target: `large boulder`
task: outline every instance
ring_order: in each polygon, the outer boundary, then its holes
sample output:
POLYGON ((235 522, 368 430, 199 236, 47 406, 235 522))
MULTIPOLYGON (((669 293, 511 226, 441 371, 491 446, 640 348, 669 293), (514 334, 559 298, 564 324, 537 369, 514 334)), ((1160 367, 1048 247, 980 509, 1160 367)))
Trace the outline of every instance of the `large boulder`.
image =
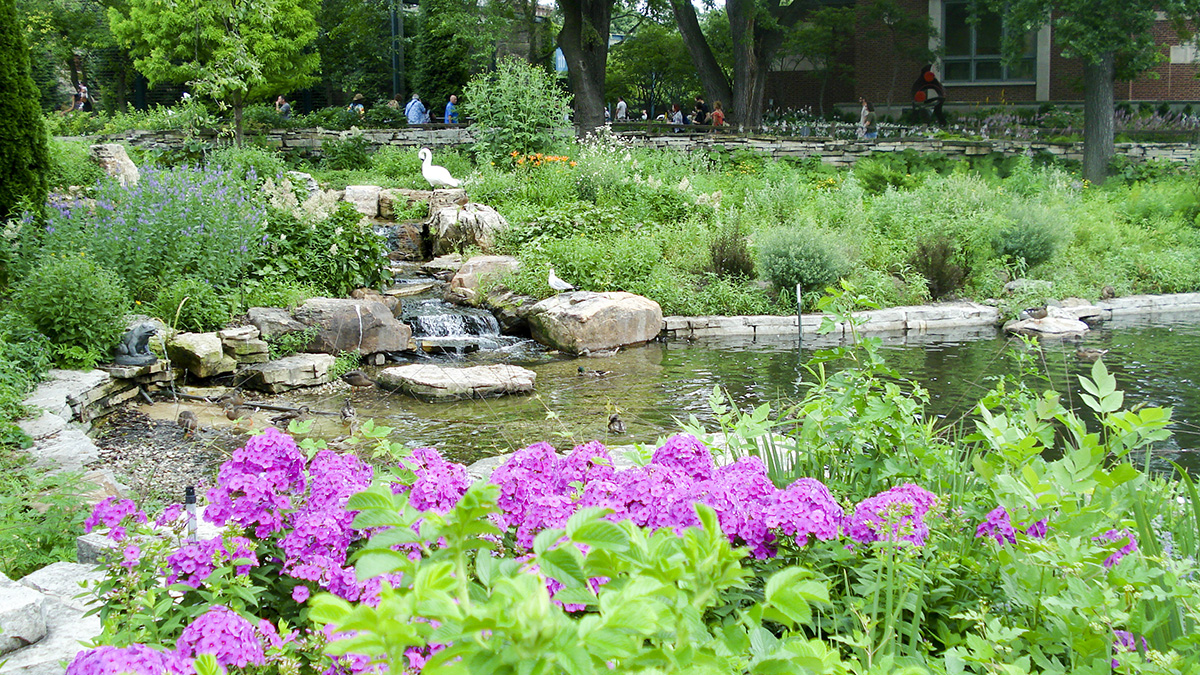
POLYGON ((139 170, 129 157, 124 147, 118 144, 98 144, 91 146, 91 154, 92 158, 106 174, 115 178, 121 186, 131 186, 136 184, 140 177, 139 170))
POLYGON ((453 206, 444 207, 432 212, 429 224, 429 233, 434 240, 433 251, 436 256, 469 247, 476 247, 485 253, 491 251, 495 246, 496 236, 508 227, 507 221, 491 207, 475 203, 468 203, 463 207, 453 206))
POLYGON ((344 200, 352 204, 362 214, 370 218, 378 217, 379 209, 380 187, 367 185, 347 186, 344 192, 344 200))
POLYGON ((656 337, 662 328, 662 313, 659 304, 645 297, 625 292, 608 292, 602 293, 575 291, 554 296, 538 302, 528 314, 531 336, 540 343, 565 352, 581 354, 614 349, 622 346, 642 344, 656 337))
POLYGON ((170 360, 175 364, 185 369, 197 378, 209 378, 219 375, 234 372, 238 363, 234 358, 225 354, 220 336, 215 332, 208 333, 182 333, 175 336, 167 345, 167 353, 170 360))
POLYGON ((45 598, 41 593, 15 582, 0 573, 0 655, 7 654, 44 638, 48 632, 44 610, 45 598))
POLYGON ((477 256, 469 259, 452 277, 448 293, 451 300, 473 304, 478 304, 480 286, 485 282, 496 282, 509 274, 516 273, 520 267, 519 259, 509 256, 477 256))
POLYGON ((312 298, 295 310, 294 318, 309 327, 316 328, 318 332, 306 351, 333 354, 350 351, 365 355, 379 352, 400 351, 408 348, 412 332, 410 328, 395 318, 387 306, 378 301, 353 299, 312 298))
POLYGON ((245 378, 246 386, 254 389, 271 393, 279 393, 298 388, 322 385, 331 382, 330 371, 336 360, 334 356, 327 354, 313 354, 303 353, 247 367, 242 373, 245 378))
POLYGON ((305 330, 306 326, 293 318, 287 310, 274 307, 251 307, 248 311, 248 320, 259 332, 261 338, 270 339, 289 333, 305 330))
POLYGON ((535 372, 516 366, 499 364, 466 368, 428 364, 411 364, 383 369, 378 374, 376 381, 381 388, 398 391, 423 399, 437 402, 471 398, 478 398, 527 393, 533 390, 536 377, 535 372))

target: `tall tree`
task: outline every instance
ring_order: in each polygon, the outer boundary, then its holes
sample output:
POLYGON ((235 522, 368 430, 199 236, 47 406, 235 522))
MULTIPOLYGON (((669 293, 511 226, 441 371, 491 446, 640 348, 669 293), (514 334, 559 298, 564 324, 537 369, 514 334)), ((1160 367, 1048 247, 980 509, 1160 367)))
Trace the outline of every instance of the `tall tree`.
POLYGON ((563 25, 558 36, 558 43, 568 67, 568 73, 574 100, 574 122, 577 134, 581 136, 604 124, 604 87, 609 45, 610 23, 615 0, 557 0, 563 16, 563 25))
MULTIPOLYGON (((415 89, 432 111, 441 112, 451 94, 460 94, 470 78, 472 51, 470 36, 480 32, 479 2, 473 0, 421 0, 421 28, 412 57, 415 66, 413 80, 415 89)), ((431 121, 441 121, 436 114, 431 112, 431 121)), ((485 49, 492 45, 484 44, 485 49)))
MULTIPOLYGON (((321 79, 331 105, 335 99, 331 91, 362 93, 370 100, 391 95, 392 81, 390 64, 392 46, 390 18, 391 3, 387 0, 321 0, 318 21, 319 31, 315 45, 320 56, 321 79)), ((403 12, 402 7, 397 7, 397 12, 403 12)))
POLYGON ((1191 24, 1200 19, 1200 0, 991 0, 988 5, 1003 18, 1005 29, 1004 51, 1007 59, 1014 63, 1025 49, 1021 43, 1027 33, 1052 24, 1055 43, 1061 47, 1065 57, 1081 59, 1084 70, 1084 149, 1083 176, 1090 181, 1100 184, 1105 180, 1109 163, 1114 153, 1114 86, 1117 79, 1126 80, 1133 79, 1164 59, 1151 33, 1161 11, 1183 43, 1192 36, 1191 24))
POLYGON ((682 102, 684 96, 697 90, 699 85, 681 37, 677 32, 655 23, 648 23, 639 28, 637 33, 611 49, 606 86, 608 97, 624 96, 646 107, 652 115, 662 111, 664 106, 674 102, 682 102))
POLYGON ((44 204, 48 188, 47 172, 49 168, 48 139, 39 108, 37 91, 31 78, 29 54, 22 30, 18 22, 14 0, 0 0, 0 176, 0 223, 15 215, 24 200, 39 208, 44 204))
POLYGON ((313 74, 319 66, 319 56, 310 46, 316 38, 316 0, 181 0, 175 4, 159 0, 129 0, 126 13, 114 7, 109 10, 110 25, 117 38, 131 50, 136 68, 153 83, 172 82, 187 83, 194 93, 211 98, 233 109, 237 142, 242 142, 242 110, 251 101, 302 88, 315 81, 313 74))
POLYGON ((753 129, 761 124, 765 86, 770 65, 792 29, 814 7, 814 3, 798 0, 727 0, 725 4, 734 51, 734 73, 731 87, 700 27, 692 0, 670 0, 677 22, 708 98, 730 100, 729 114, 732 124, 753 129))
POLYGON ((854 33, 855 10, 850 7, 822 7, 814 12, 792 35, 783 50, 804 59, 811 65, 813 72, 820 81, 818 108, 821 117, 825 114, 825 96, 829 80, 836 75, 846 78, 852 70, 850 65, 838 62, 837 58, 850 42, 854 33))

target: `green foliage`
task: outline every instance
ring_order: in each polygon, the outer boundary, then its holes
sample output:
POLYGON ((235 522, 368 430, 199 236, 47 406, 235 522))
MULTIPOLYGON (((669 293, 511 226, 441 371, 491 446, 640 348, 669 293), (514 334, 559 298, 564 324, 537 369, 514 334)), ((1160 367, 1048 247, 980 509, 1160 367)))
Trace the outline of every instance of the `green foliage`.
POLYGON ((15 0, 0 0, 0 175, 4 176, 0 184, 0 223, 18 215, 26 202, 40 209, 45 200, 48 189, 48 173, 52 167, 47 137, 38 105, 39 96, 31 77, 29 54, 22 23, 18 21, 15 0))
POLYGON ((71 186, 92 187, 106 176, 103 171, 91 158, 88 146, 83 143, 51 139, 49 144, 50 158, 50 169, 48 173, 48 183, 50 188, 57 190, 64 190, 71 186))
POLYGON ((735 279, 753 279, 755 275, 755 264, 753 252, 750 247, 745 233, 735 223, 724 227, 716 233, 709 245, 713 271, 720 276, 735 279))
POLYGON ((461 94, 470 77, 470 54, 471 32, 478 30, 473 20, 478 4, 467 0, 426 0, 421 6, 420 31, 415 39, 413 85, 414 91, 420 95, 432 122, 442 122, 444 108, 451 94, 461 94))
POLYGON ((941 235, 919 242, 908 263, 927 280, 930 295, 935 299, 942 299, 955 293, 963 288, 971 271, 960 244, 950 236, 941 235))
POLYGON ((91 367, 96 361, 107 360, 124 329, 123 318, 130 302, 119 277, 84 256, 78 254, 64 257, 52 256, 43 259, 17 288, 13 298, 13 306, 28 318, 35 328, 49 339, 59 351, 56 360, 61 367, 91 367))
POLYGON ((656 115, 667 111, 673 103, 687 104, 692 94, 702 90, 681 35, 675 27, 646 22, 631 36, 611 48, 605 86, 606 97, 624 96, 628 101, 630 119, 640 120, 640 113, 635 104, 656 115))
POLYGON ((110 7, 108 14, 113 33, 121 44, 129 49, 136 68, 152 82, 186 82, 194 94, 230 105, 234 109, 237 138, 241 141, 241 109, 252 100, 305 87, 315 81, 313 74, 319 66, 319 55, 308 48, 318 36, 315 15, 319 5, 311 0, 260 0, 251 5, 243 2, 197 4, 185 12, 152 0, 131 0, 123 5, 110 7))
POLYGON ((77 475, 64 473, 49 473, 33 466, 26 455, 12 451, 11 447, 0 447, 0 531, 4 536, 0 537, 0 573, 12 579, 18 579, 47 565, 61 561, 75 560, 76 538, 83 533, 82 522, 88 510, 77 475))
POLYGON ((279 334, 265 339, 269 345, 271 359, 280 359, 294 354, 303 352, 316 336, 319 331, 314 326, 303 330, 279 334))
POLYGON ((322 144, 322 166, 327 169, 340 170, 349 170, 360 169, 370 166, 370 159, 368 151, 368 140, 359 133, 340 140, 335 139, 326 141, 322 144))
POLYGON ((237 298, 241 308, 262 307, 294 308, 309 299, 321 295, 320 289, 284 278, 270 278, 268 279, 248 279, 239 285, 237 298))
POLYGON ((1039 265, 1051 259, 1056 252, 1060 241, 1060 235, 1055 223, 1048 222, 1031 213, 1018 214, 1018 219, 1000 231, 993 243, 996 253, 1027 268, 1039 265))
POLYGON ((782 291, 793 292, 798 283, 805 292, 819 291, 849 273, 850 263, 836 239, 827 233, 814 229, 799 229, 777 228, 763 233, 758 240, 758 266, 762 274, 782 291))
POLYGON ((190 276, 180 279, 159 292, 153 306, 156 315, 169 325, 180 331, 191 332, 203 332, 226 327, 232 316, 228 300, 221 298, 211 284, 198 277, 190 276))
POLYGON ((23 417, 28 413, 23 402, 26 396, 44 376, 53 364, 51 358, 53 348, 48 339, 37 331, 23 315, 9 312, 0 316, 0 400, 0 453, 15 447, 28 447, 32 440, 14 423, 23 417))
POLYGON ((495 161, 505 158, 512 153, 527 154, 552 152, 561 142, 556 133, 566 122, 570 96, 564 93, 551 74, 512 56, 501 59, 495 71, 478 75, 470 81, 464 93, 463 114, 473 121, 471 129, 476 141, 475 150, 480 158, 495 161))
POLYGON ((336 356, 334 364, 330 367, 329 374, 330 381, 336 380, 346 373, 359 368, 362 362, 361 355, 356 352, 341 352, 336 356))
POLYGON ((251 267, 250 276, 264 283, 292 282, 319 289, 324 294, 342 298, 359 287, 378 288, 389 278, 384 240, 373 232, 370 225, 351 204, 344 202, 326 219, 301 221, 291 214, 271 208, 268 213, 266 233, 267 244, 263 254, 251 267))
MULTIPOLYGON (((392 186, 403 188, 424 190, 429 188, 429 184, 422 175, 422 163, 417 154, 419 149, 405 149, 393 146, 384 146, 370 156, 369 165, 372 171, 387 177, 392 186)), ((434 156, 433 162, 448 169, 453 176, 461 178, 470 174, 474 167, 469 157, 458 149, 447 148, 438 150, 434 156)))
POLYGON ((541 570, 534 574, 516 560, 492 557, 500 532, 488 518, 497 512, 498 487, 477 482, 448 514, 421 513, 407 504, 407 494, 394 495, 386 483, 380 482, 350 499, 349 507, 358 511, 356 526, 387 526, 388 535, 372 537, 356 564, 360 575, 396 574, 397 582, 384 586, 378 606, 354 605, 326 593, 315 598, 310 618, 319 623, 355 627, 360 633, 330 645, 331 654, 361 653, 382 659, 397 670, 407 663, 406 649, 438 643, 449 645, 430 657, 424 668, 460 667, 472 672, 513 673, 607 672, 658 673, 669 667, 684 672, 786 672, 837 673, 845 670, 835 649, 806 636, 817 612, 829 603, 825 586, 804 569, 790 568, 771 575, 758 595, 738 608, 729 598, 746 590, 751 573, 741 551, 732 549, 721 531, 715 512, 704 506, 696 507, 701 525, 677 535, 667 528, 652 533, 625 522, 609 523, 598 509, 579 511, 561 528, 540 533, 528 563, 541 570), (562 583, 554 600, 585 605, 592 611, 577 621, 543 591, 548 575, 562 583), (400 542, 420 547, 422 555, 413 560, 393 549, 400 542), (588 583, 593 577, 608 580, 597 590, 588 583), (488 640, 472 639, 486 629, 488 640), (724 621, 704 620, 723 615, 724 621))
POLYGON ((225 169, 241 180, 257 184, 268 178, 274 179, 286 171, 286 166, 281 156, 275 151, 248 145, 238 146, 222 146, 208 153, 205 159, 208 165, 225 169))

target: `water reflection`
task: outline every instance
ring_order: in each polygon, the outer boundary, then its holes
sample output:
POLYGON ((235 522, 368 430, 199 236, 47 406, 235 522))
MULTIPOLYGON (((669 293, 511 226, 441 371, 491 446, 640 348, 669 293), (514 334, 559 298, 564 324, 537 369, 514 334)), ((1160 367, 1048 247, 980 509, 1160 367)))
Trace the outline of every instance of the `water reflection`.
MULTIPOLYGON (((434 404, 376 390, 354 394, 360 417, 371 417, 397 429, 396 439, 413 446, 430 445, 463 462, 544 440, 562 449, 593 438, 614 444, 649 443, 678 430, 680 421, 692 415, 711 423, 708 399, 715 384, 725 388, 741 408, 800 397, 811 378, 802 365, 817 345, 811 343, 798 353, 794 337, 767 340, 673 341, 625 350, 606 358, 581 360, 548 353, 528 343, 493 352, 478 352, 458 359, 464 366, 506 361, 537 372, 537 395, 434 404), (607 416, 617 409, 627 424, 628 434, 610 438, 607 433, 607 416), (604 378, 580 377, 578 365, 613 372, 604 378)), ((1103 360, 1126 393, 1125 403, 1172 406, 1175 438, 1158 454, 1200 471, 1200 394, 1194 385, 1200 378, 1200 319, 1162 317, 1152 321, 1106 325, 1078 341, 1042 341, 1038 356, 1042 374, 1079 410, 1077 375, 1089 374, 1092 364, 1076 357, 1079 346, 1109 349, 1103 360)), ((886 340, 883 353, 890 366, 930 390, 930 412, 949 423, 966 415, 999 375, 1015 372, 1011 351, 1025 347, 987 329, 948 337, 914 335, 886 340)), ((312 402, 335 410, 342 399, 312 402)), ((1034 380, 1029 383, 1040 389, 1048 384, 1034 380)))

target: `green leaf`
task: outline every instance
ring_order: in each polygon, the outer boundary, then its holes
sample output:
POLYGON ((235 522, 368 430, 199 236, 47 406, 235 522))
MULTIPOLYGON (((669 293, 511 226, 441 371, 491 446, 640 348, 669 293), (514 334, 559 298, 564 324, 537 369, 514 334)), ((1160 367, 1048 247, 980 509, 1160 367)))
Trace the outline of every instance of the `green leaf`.
POLYGON ((543 574, 554 578, 565 587, 570 588, 586 585, 587 580, 580 563, 581 554, 573 547, 565 547, 548 551, 537 556, 536 560, 543 574))
POLYGON ((625 530, 616 524, 606 520, 598 519, 586 522, 575 529, 570 535, 572 540, 580 544, 584 544, 595 549, 623 552, 629 549, 629 538, 625 530))

